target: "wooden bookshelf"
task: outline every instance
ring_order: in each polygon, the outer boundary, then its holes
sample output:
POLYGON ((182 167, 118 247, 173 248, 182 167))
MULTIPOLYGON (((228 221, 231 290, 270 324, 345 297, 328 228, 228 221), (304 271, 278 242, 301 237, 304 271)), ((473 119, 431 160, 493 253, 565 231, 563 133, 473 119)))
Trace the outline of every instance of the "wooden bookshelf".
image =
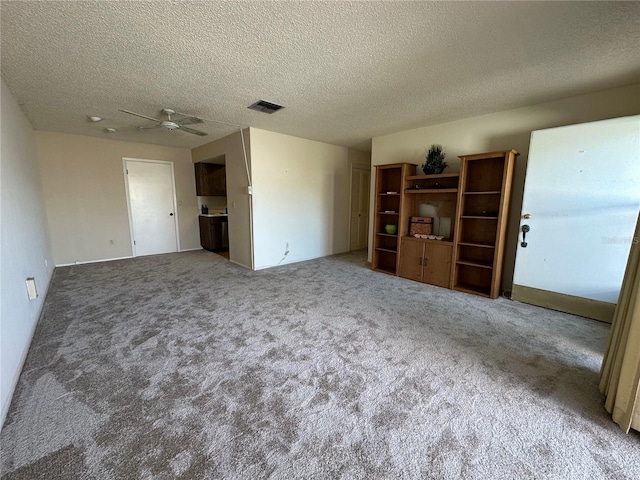
POLYGON ((376 165, 374 225, 373 252, 372 266, 374 270, 396 275, 398 267, 398 255, 400 231, 406 231, 405 218, 402 214, 405 196, 403 193, 406 187, 406 178, 414 166, 407 163, 397 163, 399 164, 376 165), (386 225, 397 225, 397 234, 388 234, 385 229, 386 225))
POLYGON ((454 261, 452 265, 452 287, 457 290, 493 298, 499 296, 509 203, 515 159, 518 154, 515 150, 460 156, 460 180, 458 196, 459 213, 456 219, 454 246, 454 261))

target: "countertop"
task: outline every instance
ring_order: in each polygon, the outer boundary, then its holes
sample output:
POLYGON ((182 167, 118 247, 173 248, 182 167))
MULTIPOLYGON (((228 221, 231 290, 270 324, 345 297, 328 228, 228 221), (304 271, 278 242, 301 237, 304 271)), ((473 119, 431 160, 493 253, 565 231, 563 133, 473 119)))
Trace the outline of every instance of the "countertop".
POLYGON ((220 213, 216 213, 204 214, 200 213, 199 216, 208 217, 228 217, 228 214, 220 213))

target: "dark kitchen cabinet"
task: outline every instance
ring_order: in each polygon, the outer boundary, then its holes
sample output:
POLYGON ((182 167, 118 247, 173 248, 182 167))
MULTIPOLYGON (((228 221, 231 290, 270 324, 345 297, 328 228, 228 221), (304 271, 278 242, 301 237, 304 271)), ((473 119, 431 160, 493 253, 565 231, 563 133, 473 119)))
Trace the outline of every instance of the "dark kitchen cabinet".
POLYGON ((204 163, 194 163, 195 168, 196 188, 197 196, 226 196, 226 169, 224 165, 204 163))
POLYGON ((199 215, 199 221, 201 245, 204 249, 215 252, 228 251, 228 232, 227 230, 228 220, 226 216, 216 216, 212 217, 201 215, 199 215))

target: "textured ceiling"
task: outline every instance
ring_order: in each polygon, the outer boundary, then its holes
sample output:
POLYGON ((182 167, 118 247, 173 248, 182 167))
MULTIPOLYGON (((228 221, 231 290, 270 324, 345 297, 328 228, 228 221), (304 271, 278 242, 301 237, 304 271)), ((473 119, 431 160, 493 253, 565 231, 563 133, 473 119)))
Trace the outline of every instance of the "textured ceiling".
POLYGON ((152 123, 117 111, 123 108, 158 118, 163 106, 205 118, 264 129, 345 146, 364 146, 374 136, 632 83, 640 79, 640 2, 244 2, 146 1, 34 2, 1 0, 1 66, 4 79, 36 129, 105 137, 105 126, 119 129, 108 138, 192 148, 231 133, 235 129, 214 123, 191 126, 210 133, 205 137, 160 129, 141 132, 135 127, 152 123), (260 98, 287 107, 271 116, 246 107, 260 98), (88 123, 86 114, 106 117, 101 123, 88 123))

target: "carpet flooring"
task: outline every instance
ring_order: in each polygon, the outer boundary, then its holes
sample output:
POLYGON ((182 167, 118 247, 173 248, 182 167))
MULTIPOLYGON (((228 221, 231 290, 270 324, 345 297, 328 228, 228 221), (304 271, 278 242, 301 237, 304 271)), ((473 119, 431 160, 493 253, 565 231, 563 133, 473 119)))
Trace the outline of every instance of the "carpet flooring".
POLYGON ((504 299, 492 300, 420 284, 369 270, 363 251, 252 272, 209 252, 197 251, 57 268, 1 437, 0 465, 3 479, 386 479, 640 479, 640 434, 624 435, 605 412, 597 385, 609 325, 504 299))

